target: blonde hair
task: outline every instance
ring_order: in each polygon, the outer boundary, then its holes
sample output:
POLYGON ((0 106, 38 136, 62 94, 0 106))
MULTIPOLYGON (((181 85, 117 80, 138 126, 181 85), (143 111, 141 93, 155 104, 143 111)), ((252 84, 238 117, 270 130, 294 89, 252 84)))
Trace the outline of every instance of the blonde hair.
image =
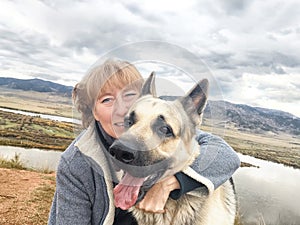
POLYGON ((93 112, 95 104, 98 98, 112 88, 116 88, 121 89, 128 85, 132 85, 132 87, 139 91, 140 91, 143 82, 143 78, 134 65, 124 61, 109 59, 102 64, 95 67, 90 70, 83 78, 80 82, 76 84, 74 88, 72 93, 73 99, 74 104, 76 108, 81 114, 81 118, 83 127, 87 128, 94 119, 93 112))

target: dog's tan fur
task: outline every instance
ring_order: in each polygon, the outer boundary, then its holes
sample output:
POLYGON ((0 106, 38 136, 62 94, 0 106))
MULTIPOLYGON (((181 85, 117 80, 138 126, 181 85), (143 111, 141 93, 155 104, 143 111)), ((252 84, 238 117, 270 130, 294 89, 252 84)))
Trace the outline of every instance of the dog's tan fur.
POLYGON ((136 208, 131 208, 133 214, 137 220, 139 225, 184 225, 233 225, 235 217, 235 197, 230 183, 227 182, 217 189, 209 196, 199 191, 198 195, 194 193, 192 194, 187 194, 183 196, 178 200, 173 200, 169 198, 165 207, 166 211, 164 214, 160 214, 148 213, 142 211, 136 208))
MULTIPOLYGON (((145 84, 142 93, 143 96, 133 105, 128 114, 134 112, 136 121, 119 139, 124 142, 134 141, 142 144, 152 151, 145 159, 145 165, 158 162, 163 159, 171 159, 171 163, 160 178, 161 179, 179 172, 188 170, 189 166, 200 153, 198 143, 195 139, 195 129, 199 122, 206 103, 207 81, 198 84, 201 90, 194 95, 193 90, 180 100, 172 102, 168 102, 155 97, 154 94, 154 78, 152 74, 145 84), (160 138, 153 127, 159 116, 163 116, 164 122, 170 126, 174 135, 170 138, 160 138)), ((205 187, 183 195, 179 200, 168 199, 165 208, 166 212, 162 214, 147 213, 134 207, 130 209, 137 220, 139 225, 199 225, 233 225, 234 223, 236 208, 235 196, 232 184, 228 181, 210 194, 205 187)))

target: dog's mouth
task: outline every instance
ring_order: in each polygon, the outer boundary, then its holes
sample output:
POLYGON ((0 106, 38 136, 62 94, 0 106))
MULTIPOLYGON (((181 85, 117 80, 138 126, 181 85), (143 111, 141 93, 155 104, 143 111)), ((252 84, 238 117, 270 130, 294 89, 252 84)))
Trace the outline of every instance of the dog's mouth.
POLYGON ((123 177, 119 183, 114 189, 114 202, 115 206, 120 208, 126 210, 133 206, 137 201, 141 200, 148 189, 156 182, 161 178, 170 167, 172 163, 172 158, 167 158, 154 153, 155 150, 150 150, 145 146, 139 143, 132 141, 130 142, 125 140, 124 142, 121 138, 117 140, 110 146, 109 151, 112 162, 119 168, 123 170, 125 173, 123 177))
POLYGON ((126 210, 130 208, 136 204, 136 203, 142 199, 149 188, 162 176, 163 172, 161 171, 147 177, 143 177, 141 178, 132 176, 127 172, 125 172, 125 173, 119 184, 115 187, 113 192, 114 194, 114 202, 115 206, 122 209, 122 210, 126 210))

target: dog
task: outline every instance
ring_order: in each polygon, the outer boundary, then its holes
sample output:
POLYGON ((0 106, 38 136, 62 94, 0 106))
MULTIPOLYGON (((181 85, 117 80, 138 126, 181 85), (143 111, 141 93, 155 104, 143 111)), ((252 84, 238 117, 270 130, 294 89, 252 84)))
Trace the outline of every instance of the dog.
POLYGON ((202 114, 207 102, 208 80, 204 79, 196 85, 184 96, 172 101, 166 101, 160 98, 156 97, 155 82, 155 76, 153 72, 143 85, 140 97, 130 108, 124 120, 125 131, 112 145, 109 150, 110 153, 113 157, 113 162, 120 168, 125 171, 125 174, 120 182, 114 189, 115 206, 125 210, 129 210, 136 219, 139 225, 233 225, 236 213, 236 203, 234 189, 232 183, 228 181, 215 190, 211 194, 204 190, 193 191, 182 196, 177 200, 169 198, 165 206, 165 213, 151 213, 142 211, 134 206, 144 195, 154 183, 159 181, 180 171, 184 172, 199 154, 201 154, 199 145, 195 138, 196 129, 199 125, 202 119, 202 114))

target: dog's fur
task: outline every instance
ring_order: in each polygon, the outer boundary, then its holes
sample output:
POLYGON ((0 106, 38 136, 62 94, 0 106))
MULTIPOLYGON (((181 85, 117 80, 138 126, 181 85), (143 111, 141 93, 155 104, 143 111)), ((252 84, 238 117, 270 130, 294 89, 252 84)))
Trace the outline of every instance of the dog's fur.
MULTIPOLYGON (((148 189, 156 182, 185 169, 189 166, 200 153, 199 145, 195 138, 195 132, 196 128, 200 123, 202 114, 207 101, 208 80, 202 80, 185 96, 171 102, 160 99, 155 96, 154 77, 152 73, 143 86, 141 97, 136 102, 130 109, 124 123, 128 128, 112 146, 110 150, 115 157, 115 163, 121 168, 135 177, 148 177, 142 186, 142 190, 148 189)), ((132 206, 130 210, 140 225, 165 225, 169 224, 176 225, 233 225, 234 223, 236 208, 235 196, 232 184, 228 181, 211 193, 204 188, 184 195, 177 200, 169 198, 165 207, 165 214, 146 213, 132 206)))

